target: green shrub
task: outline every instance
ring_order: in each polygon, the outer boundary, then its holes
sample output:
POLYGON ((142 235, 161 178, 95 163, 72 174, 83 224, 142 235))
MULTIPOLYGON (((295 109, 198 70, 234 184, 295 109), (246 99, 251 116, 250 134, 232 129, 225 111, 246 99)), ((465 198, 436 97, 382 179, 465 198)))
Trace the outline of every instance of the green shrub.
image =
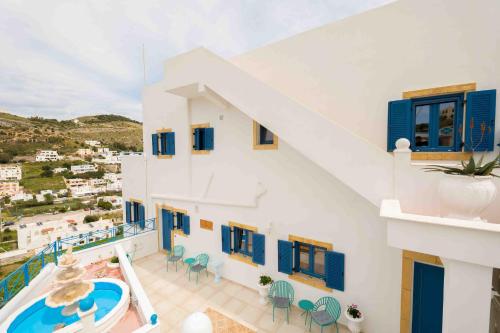
POLYGON ((83 222, 86 223, 94 222, 99 220, 99 217, 96 215, 86 215, 84 218, 83 222))
POLYGON ((118 263, 119 263, 119 258, 117 256, 113 256, 110 260, 110 262, 115 264, 118 263))

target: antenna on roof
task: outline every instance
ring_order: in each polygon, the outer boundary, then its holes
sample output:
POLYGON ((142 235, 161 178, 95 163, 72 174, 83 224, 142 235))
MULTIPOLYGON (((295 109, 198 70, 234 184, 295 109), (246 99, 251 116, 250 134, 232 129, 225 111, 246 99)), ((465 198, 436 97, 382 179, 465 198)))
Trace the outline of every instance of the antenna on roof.
POLYGON ((144 85, 146 85, 146 73, 145 56, 145 47, 143 42, 142 47, 142 52, 143 68, 143 73, 144 85))

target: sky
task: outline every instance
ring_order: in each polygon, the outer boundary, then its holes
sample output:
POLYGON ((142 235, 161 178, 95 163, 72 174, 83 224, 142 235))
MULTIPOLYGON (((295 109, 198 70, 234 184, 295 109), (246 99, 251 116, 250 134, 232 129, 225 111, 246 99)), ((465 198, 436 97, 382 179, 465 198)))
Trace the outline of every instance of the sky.
POLYGON ((141 93, 144 81, 142 50, 144 44, 146 71, 146 85, 161 80, 163 60, 197 47, 202 46, 224 57, 228 58, 284 38, 387 3, 388 0, 236 0, 176 0, 0 0, 0 110, 24 116, 39 116, 47 118, 70 119, 85 115, 106 114, 117 114, 141 120, 141 93))

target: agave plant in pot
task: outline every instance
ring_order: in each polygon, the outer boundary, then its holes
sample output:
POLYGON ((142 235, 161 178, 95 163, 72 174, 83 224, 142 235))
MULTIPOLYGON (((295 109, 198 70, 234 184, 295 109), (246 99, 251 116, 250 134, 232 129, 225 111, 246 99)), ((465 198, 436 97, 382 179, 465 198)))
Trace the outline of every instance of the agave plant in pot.
POLYGON ((435 165, 431 165, 423 169, 429 172, 441 172, 446 175, 439 182, 438 191, 442 213, 447 217, 470 220, 483 221, 480 217, 481 213, 492 203, 496 196, 497 189, 492 180, 493 177, 500 177, 493 173, 495 169, 500 168, 499 161, 500 155, 494 159, 483 164, 484 155, 476 162, 472 155, 467 163, 462 161, 460 166, 456 167, 452 166, 435 165))
POLYGON ((270 276, 266 275, 261 275, 259 278, 259 294, 260 296, 259 303, 263 305, 267 304, 268 300, 268 296, 270 287, 273 282, 272 278, 270 276))

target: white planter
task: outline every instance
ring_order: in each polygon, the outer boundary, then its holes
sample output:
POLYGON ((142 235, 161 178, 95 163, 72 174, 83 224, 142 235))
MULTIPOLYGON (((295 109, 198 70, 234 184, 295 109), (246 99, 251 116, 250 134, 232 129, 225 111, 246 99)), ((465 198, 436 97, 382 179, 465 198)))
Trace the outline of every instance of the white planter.
POLYGON ((348 329, 353 333, 357 333, 361 332, 361 327, 362 323, 364 320, 364 316, 363 316, 360 318, 352 318, 348 313, 346 308, 344 314, 348 321, 348 329))
POLYGON ((476 177, 457 175, 445 175, 440 181, 438 190, 442 215, 447 217, 481 221, 480 215, 492 202, 496 198, 497 189, 493 182, 491 176, 480 176, 476 177))
POLYGON ((107 267, 112 269, 119 268, 120 266, 119 262, 117 263, 111 263, 109 260, 107 263, 107 267))
POLYGON ((270 286, 270 284, 263 286, 259 284, 258 289, 260 298, 259 299, 259 303, 262 305, 266 305, 268 302, 268 297, 270 286))

